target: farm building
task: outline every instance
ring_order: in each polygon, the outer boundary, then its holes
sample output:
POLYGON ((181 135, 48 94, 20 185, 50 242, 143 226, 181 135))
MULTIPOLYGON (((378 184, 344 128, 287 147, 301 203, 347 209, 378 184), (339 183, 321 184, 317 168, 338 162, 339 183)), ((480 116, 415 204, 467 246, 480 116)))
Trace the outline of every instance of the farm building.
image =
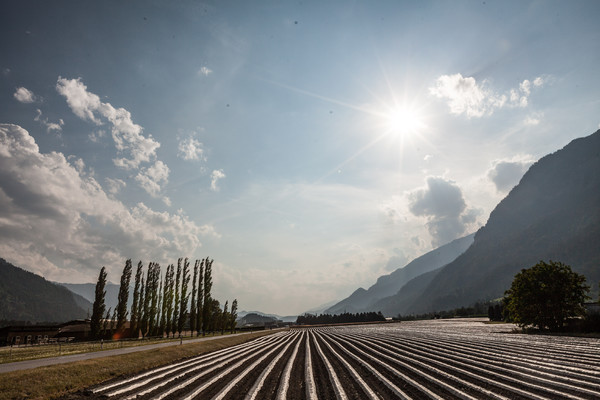
POLYGON ((90 333, 90 325, 89 320, 74 320, 65 323, 53 325, 14 325, 0 328, 0 345, 25 345, 42 344, 59 341, 83 340, 88 338, 90 333))

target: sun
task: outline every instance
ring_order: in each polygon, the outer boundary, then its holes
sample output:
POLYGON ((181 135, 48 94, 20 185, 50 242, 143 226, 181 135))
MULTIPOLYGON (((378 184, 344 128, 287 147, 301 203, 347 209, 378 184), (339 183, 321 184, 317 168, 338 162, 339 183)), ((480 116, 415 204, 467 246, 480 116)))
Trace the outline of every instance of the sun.
POLYGON ((382 115, 384 128, 389 135, 396 136, 402 136, 400 137, 410 136, 418 132, 424 128, 423 117, 417 109, 406 106, 395 106, 390 108, 382 115))

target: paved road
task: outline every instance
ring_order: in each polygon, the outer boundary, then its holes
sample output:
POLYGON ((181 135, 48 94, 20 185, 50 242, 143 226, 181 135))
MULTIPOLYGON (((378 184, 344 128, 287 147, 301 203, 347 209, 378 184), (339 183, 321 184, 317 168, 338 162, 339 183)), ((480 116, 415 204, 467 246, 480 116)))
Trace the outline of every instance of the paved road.
MULTIPOLYGON (((9 372, 59 364, 80 361, 84 360, 125 354, 171 346, 181 344, 177 341, 162 343, 143 346, 129 347, 86 353, 77 354, 22 361, 17 362, 0 364, 0 373, 9 372)), ((184 340, 183 343, 187 344, 211 340, 217 340, 221 338, 248 334, 250 332, 246 332, 223 336, 216 336, 204 337, 193 339, 184 340)))

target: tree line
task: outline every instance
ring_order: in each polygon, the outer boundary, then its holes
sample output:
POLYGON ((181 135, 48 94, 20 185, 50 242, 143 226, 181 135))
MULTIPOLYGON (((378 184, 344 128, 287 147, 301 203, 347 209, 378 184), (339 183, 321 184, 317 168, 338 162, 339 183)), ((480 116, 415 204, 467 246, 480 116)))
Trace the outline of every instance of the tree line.
POLYGON ((308 325, 323 324, 348 323, 367 322, 385 321, 385 318, 381 312, 364 312, 355 314, 346 312, 341 314, 332 315, 328 314, 312 315, 314 314, 306 314, 298 316, 296 323, 308 325))
POLYGON ((114 310, 106 309, 105 301, 107 272, 105 267, 101 268, 95 290, 95 297, 90 325, 92 338, 114 337, 115 333, 119 337, 141 337, 152 336, 181 337, 184 331, 190 330, 191 335, 204 335, 208 332, 222 331, 234 331, 236 326, 237 312, 237 298, 231 303, 231 311, 227 300, 222 309, 219 301, 212 297, 212 266, 214 261, 208 258, 196 261, 192 271, 188 258, 178 258, 177 267, 172 263, 167 266, 165 273, 161 275, 161 268, 158 263, 150 262, 144 275, 144 264, 139 260, 134 278, 133 293, 131 309, 128 310, 129 291, 133 270, 131 258, 126 261, 121 278, 117 305, 114 310), (125 328, 129 316, 129 327, 125 328))

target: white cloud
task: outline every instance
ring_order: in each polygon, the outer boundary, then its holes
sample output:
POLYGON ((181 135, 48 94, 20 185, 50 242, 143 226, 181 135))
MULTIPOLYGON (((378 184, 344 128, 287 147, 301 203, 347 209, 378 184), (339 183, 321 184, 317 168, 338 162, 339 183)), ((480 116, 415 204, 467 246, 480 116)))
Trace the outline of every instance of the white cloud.
POLYGON ((180 140, 178 146, 178 157, 188 161, 193 160, 200 160, 205 161, 204 151, 203 144, 193 137, 192 136, 180 140))
POLYGON ((87 91, 87 87, 82 83, 80 78, 70 80, 59 77, 56 87, 57 91, 65 97, 69 106, 76 115, 85 120, 91 121, 99 125, 103 123, 96 113, 105 118, 112 124, 112 136, 118 151, 126 154, 126 157, 118 158, 113 160, 118 167, 129 169, 139 168, 140 164, 144 162, 149 162, 156 158, 156 152, 160 145, 152 136, 146 137, 142 134, 143 128, 132 121, 130 112, 122 108, 115 108, 109 103, 103 103, 97 95, 87 91))
MULTIPOLYGON (((492 114, 496 109, 500 109, 506 107, 527 107, 532 88, 532 82, 526 79, 520 83, 518 88, 510 89, 507 94, 502 94, 490 89, 487 81, 477 82, 475 78, 471 77, 464 77, 459 73, 452 75, 443 75, 438 78, 434 87, 429 88, 430 93, 440 99, 446 99, 451 113, 456 114, 465 114, 468 118, 475 117, 481 117, 492 114)), ((538 77, 533 80, 533 87, 537 88, 543 86, 546 78, 538 77)))
POLYGON ((170 171, 167 165, 160 161, 157 161, 151 166, 147 168, 142 168, 135 178, 135 179, 145 191, 155 197, 159 196, 161 189, 161 184, 168 182, 168 178, 170 171))
POLYGON ((108 192, 114 195, 119 193, 122 189, 126 187, 126 182, 120 179, 105 178, 105 180, 107 187, 108 192))
MULTIPOLYGON (((60 152, 40 153, 35 141, 26 130, 16 125, 0 124, 0 252, 8 261, 42 275, 49 279, 61 281, 93 281, 100 266, 106 265, 109 271, 109 280, 116 281, 121 271, 124 260, 128 258, 150 260, 166 264, 184 255, 191 255, 201 244, 199 237, 218 237, 212 226, 199 226, 181 213, 156 212, 141 202, 130 208, 108 195, 93 177, 83 175, 60 152)), ((75 165, 82 168, 82 163, 75 161, 75 165)))
POLYGON ((449 242, 463 235, 471 226, 477 222, 477 216, 481 214, 479 210, 468 208, 463 196, 462 191, 454 182, 441 177, 431 177, 426 179, 426 186, 408 193, 408 208, 413 215, 427 218, 426 226, 432 238, 432 244, 434 248, 449 242))
POLYGON ((509 160, 497 160, 493 162, 493 166, 488 171, 487 176, 494 184, 498 192, 506 192, 513 188, 520 180, 525 173, 534 162, 534 159, 528 155, 514 157, 509 160))
POLYGON ((22 103, 32 103, 36 101, 36 97, 33 92, 29 90, 24 87, 19 87, 15 92, 13 95, 15 99, 22 103))
POLYGON ((91 132, 88 136, 89 140, 95 143, 99 143, 101 139, 105 137, 106 136, 106 132, 103 130, 96 130, 98 131, 91 132))
POLYGON ((213 170, 212 174, 211 175, 211 190, 215 191, 219 191, 219 187, 217 186, 218 180, 225 178, 226 176, 223 170, 213 170))
POLYGON ((200 75, 207 76, 213 72, 213 71, 205 66, 202 66, 198 71, 198 75, 200 75))
POLYGON ((62 133, 62 126, 64 125, 64 121, 60 118, 58 123, 50 122, 49 122, 47 118, 42 118, 42 110, 38 109, 36 110, 37 114, 34 120, 40 122, 40 125, 41 124, 46 127, 47 132, 49 133, 53 131, 60 134, 61 131, 62 133))

